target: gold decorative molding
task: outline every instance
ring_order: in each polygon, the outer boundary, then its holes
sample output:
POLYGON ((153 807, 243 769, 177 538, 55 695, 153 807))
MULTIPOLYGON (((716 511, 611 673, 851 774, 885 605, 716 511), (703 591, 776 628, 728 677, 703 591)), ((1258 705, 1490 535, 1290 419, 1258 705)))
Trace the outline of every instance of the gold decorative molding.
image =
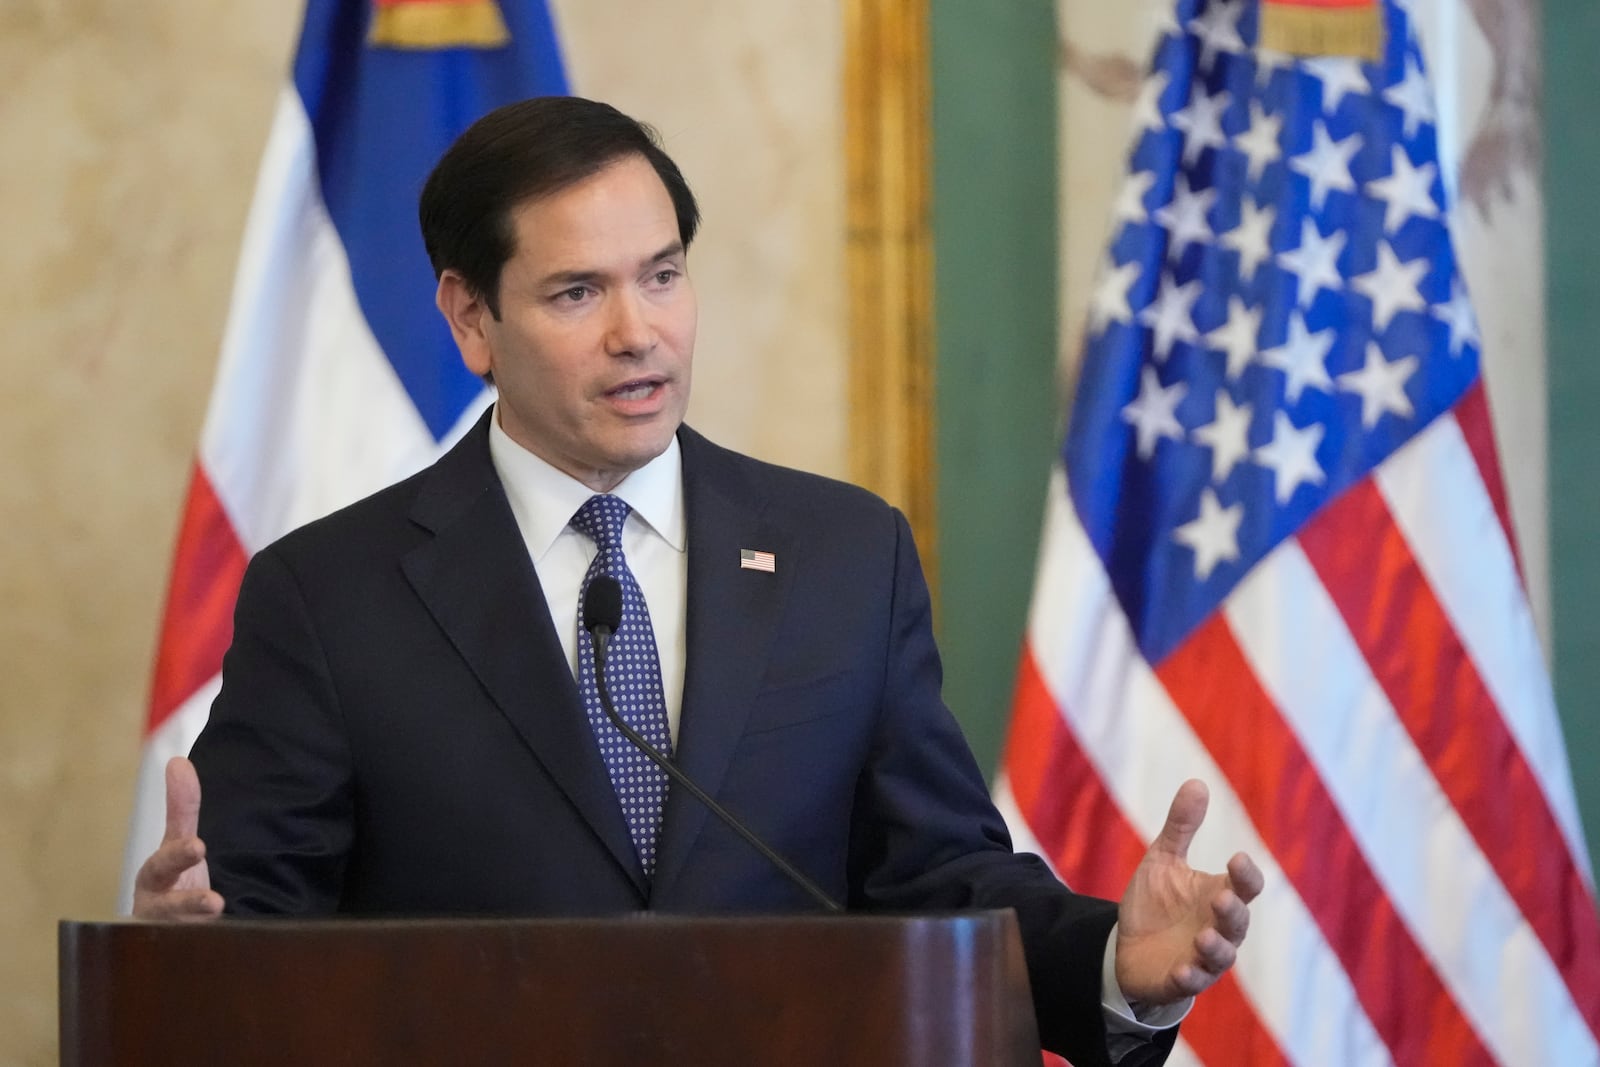
POLYGON ((852 478, 903 509, 911 523, 931 584, 937 572, 933 435, 934 415, 930 158, 930 54, 927 0, 845 0, 844 94, 847 173, 847 260, 850 376, 849 453, 852 478))

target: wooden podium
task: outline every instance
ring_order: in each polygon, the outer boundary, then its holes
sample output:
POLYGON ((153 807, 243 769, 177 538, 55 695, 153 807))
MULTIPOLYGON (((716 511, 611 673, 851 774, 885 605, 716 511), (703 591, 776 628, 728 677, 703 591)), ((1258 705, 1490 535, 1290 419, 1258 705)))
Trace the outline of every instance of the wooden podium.
POLYGON ((939 916, 693 918, 646 914, 607 920, 227 920, 204 924, 63 922, 59 928, 60 1046, 63 1067, 116 1064, 202 1065, 379 1064, 730 1065, 1030 1065, 1041 1059, 1015 917, 1008 911, 939 916))

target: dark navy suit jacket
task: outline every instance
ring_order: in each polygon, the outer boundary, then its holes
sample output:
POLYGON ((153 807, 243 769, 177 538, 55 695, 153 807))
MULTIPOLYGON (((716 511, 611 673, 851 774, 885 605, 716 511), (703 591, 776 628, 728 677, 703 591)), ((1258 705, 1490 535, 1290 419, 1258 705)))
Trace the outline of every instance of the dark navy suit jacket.
MULTIPOLYGON (((221 691, 193 754, 204 792, 200 827, 214 884, 232 914, 593 915, 648 909, 691 912, 804 911, 811 901, 682 790, 670 792, 653 882, 643 876, 528 554, 489 456, 486 417, 453 450, 424 472, 287 536, 252 559, 241 587, 221 691)), ((1043 1040, 1083 1065, 1105 1060, 1099 974, 1114 905, 1068 892, 1036 858, 1014 855, 976 764, 943 700, 928 595, 908 526, 898 512, 862 489, 737 455, 681 429, 688 548, 687 659, 677 756, 683 771, 849 908, 903 910, 1014 907, 1019 915, 1043 1040), (773 553, 775 573, 740 568, 741 548, 773 553)))

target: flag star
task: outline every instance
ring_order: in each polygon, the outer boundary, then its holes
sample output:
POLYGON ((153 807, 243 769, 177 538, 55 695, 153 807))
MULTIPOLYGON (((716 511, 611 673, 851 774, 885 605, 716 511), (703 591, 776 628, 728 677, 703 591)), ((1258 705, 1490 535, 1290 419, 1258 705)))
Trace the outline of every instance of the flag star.
POLYGON ((1287 53, 1259 47, 1254 52, 1256 61, 1255 82, 1258 87, 1263 89, 1269 86, 1273 75, 1278 71, 1291 68, 1295 62, 1295 57, 1287 53))
POLYGON ((1195 576, 1200 581, 1207 580, 1219 562, 1235 562, 1239 557, 1237 534, 1245 510, 1242 501, 1225 508, 1221 506, 1213 489, 1207 487, 1201 492, 1199 517, 1176 528, 1173 535, 1175 541, 1192 549, 1195 555, 1195 576))
POLYGON ((1361 370, 1338 375, 1339 389, 1359 393, 1362 403, 1362 426, 1369 430, 1376 426, 1384 413, 1391 413, 1407 419, 1415 412, 1404 388, 1405 384, 1417 368, 1419 361, 1414 355, 1391 361, 1385 360, 1378 343, 1368 342, 1365 363, 1361 370))
POLYGON ((1167 253, 1175 260, 1191 242, 1208 241, 1215 236, 1206 217, 1218 196, 1216 188, 1197 191, 1191 190, 1187 174, 1181 173, 1177 175, 1172 202, 1154 212, 1153 218, 1171 232, 1167 253))
POLYGON ((1437 173, 1435 164, 1430 162, 1414 167, 1403 145, 1397 143, 1392 146, 1392 173, 1388 177, 1370 182, 1370 188, 1385 204, 1384 232, 1394 232, 1410 216, 1436 218, 1439 214, 1438 205, 1433 196, 1432 189, 1437 173))
POLYGON ((1413 138, 1420 123, 1434 121, 1435 117, 1431 93, 1419 65, 1414 59, 1408 58, 1405 65, 1405 73, 1402 81, 1387 88, 1382 93, 1384 100, 1401 110, 1403 114, 1403 128, 1406 139, 1413 138))
POLYGON ((1175 408, 1184 399, 1188 385, 1181 380, 1165 387, 1161 386, 1156 369, 1146 364, 1142 369, 1140 395, 1122 409, 1122 417, 1136 429, 1138 455, 1142 459, 1150 459, 1160 438, 1183 439, 1183 429, 1175 414, 1175 408))
POLYGON ((1302 429, 1295 427, 1287 414, 1281 410, 1274 413, 1274 436, 1268 444, 1257 448, 1251 456, 1253 461, 1272 470, 1274 474, 1275 498, 1279 504, 1286 504, 1299 486, 1305 483, 1320 485, 1325 481, 1324 471, 1315 458, 1315 453, 1324 436, 1325 427, 1318 422, 1302 429))
POLYGON ((1257 351, 1257 341, 1262 315, 1262 308, 1249 309, 1240 297, 1232 295, 1229 299, 1229 313, 1226 322, 1206 335, 1205 340, 1210 347, 1226 353, 1226 375, 1230 380, 1238 378, 1257 351))
POLYGON ((1322 83, 1323 113, 1330 116, 1336 113, 1345 96, 1352 91, 1364 94, 1371 92, 1371 85, 1362 69, 1361 61, 1353 57, 1341 56, 1318 56, 1304 61, 1304 67, 1322 83))
POLYGON ((1196 428, 1192 435, 1195 441, 1212 451, 1212 481, 1219 485, 1226 480, 1235 465, 1249 456, 1250 450, 1247 439, 1253 412, 1250 404, 1235 405, 1227 390, 1218 389, 1216 395, 1216 407, 1213 421, 1196 428))
POLYGON ((1197 36, 1201 43, 1200 67, 1209 70, 1213 65, 1218 51, 1236 54, 1246 52, 1247 46, 1238 31, 1238 22, 1243 12, 1243 4, 1230 2, 1212 2, 1202 14, 1188 23, 1188 29, 1197 36))
POLYGON ((1133 313, 1129 301, 1129 293, 1141 272, 1141 264, 1137 260, 1118 266, 1107 265, 1101 272, 1101 276, 1090 302, 1089 315, 1091 333, 1098 333, 1111 323, 1116 321, 1131 322, 1133 313))
POLYGON ((1429 267, 1429 260, 1425 254, 1405 263, 1401 262, 1386 241, 1377 245, 1378 262, 1372 272, 1351 277, 1351 286, 1372 300, 1374 328, 1380 331, 1384 330, 1397 312, 1404 310, 1421 311, 1428 306, 1419 289, 1419 284, 1429 267))
POLYGON ((1177 15, 1174 5, 1165 3, 1154 5, 1150 10, 1150 14, 1154 36, 1160 37, 1170 34, 1176 35, 1183 32, 1182 28, 1177 20, 1177 15))
POLYGON ((1144 130, 1161 131, 1166 125, 1166 120, 1159 102, 1170 82, 1170 75, 1164 70, 1149 75, 1143 82, 1133 110, 1135 131, 1144 130))
POLYGON ((1481 340, 1475 316, 1469 299, 1458 279, 1452 282, 1452 296, 1449 303, 1438 305, 1439 316, 1448 328, 1450 336, 1449 350, 1452 357, 1459 357, 1464 343, 1480 346, 1481 340))
POLYGON ((1143 200, 1157 179, 1153 171, 1138 171, 1130 174, 1120 187, 1113 209, 1113 218, 1115 222, 1144 223, 1148 218, 1148 213, 1143 200))
POLYGON ((1241 198, 1241 217, 1237 226, 1220 237, 1220 243, 1240 255, 1239 278, 1243 281, 1253 277, 1260 263, 1271 256, 1270 237, 1277 217, 1273 206, 1259 206, 1249 198, 1241 198))
POLYGON ((1296 304, 1301 307, 1308 307, 1321 288, 1337 289, 1343 280, 1336 265, 1348 238, 1345 231, 1336 229, 1332 235, 1323 237, 1312 218, 1306 217, 1302 219, 1301 243, 1298 247, 1281 253, 1278 258, 1279 266, 1297 276, 1296 304))
POLYGON ((1257 100, 1252 100, 1250 104, 1251 122, 1248 131, 1234 139, 1234 146, 1244 152, 1248 159, 1247 177, 1250 182, 1257 182, 1267 165, 1281 157, 1280 137, 1283 123, 1282 115, 1269 115, 1257 100))
POLYGON ((1289 160, 1291 168, 1306 177, 1311 183, 1311 206, 1320 211, 1330 190, 1353 192, 1356 187, 1350 171, 1350 161, 1361 146, 1361 136, 1353 133, 1340 141, 1335 141, 1329 136, 1325 123, 1318 121, 1313 130, 1313 148, 1289 160))
POLYGON ((1288 335, 1284 344, 1261 353, 1261 361, 1264 365, 1284 371, 1286 378, 1285 394, 1289 404, 1297 403, 1304 388, 1310 386, 1331 394, 1333 385, 1326 368, 1325 361, 1336 338, 1336 332, 1332 327, 1312 334, 1307 328, 1302 314, 1296 310, 1291 316, 1288 335))
POLYGON ((1197 278, 1181 285, 1173 284, 1170 278, 1162 284, 1154 302, 1139 313, 1139 322, 1153 329, 1153 352, 1157 361, 1166 361, 1174 342, 1180 340, 1190 343, 1197 342, 1199 335, 1192 318, 1192 309, 1201 294, 1202 281, 1197 278))
POLYGON ((1195 163, 1207 146, 1219 148, 1225 145, 1227 139, 1222 129, 1222 117, 1231 102, 1227 91, 1212 96, 1197 88, 1186 106, 1171 115, 1170 124, 1184 133, 1183 163, 1191 164, 1195 163))

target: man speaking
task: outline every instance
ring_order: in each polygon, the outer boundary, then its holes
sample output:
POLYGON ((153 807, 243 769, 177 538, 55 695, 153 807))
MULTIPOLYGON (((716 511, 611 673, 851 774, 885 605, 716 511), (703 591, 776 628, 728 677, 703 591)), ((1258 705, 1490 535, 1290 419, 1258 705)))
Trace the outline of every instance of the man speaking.
POLYGON ((498 387, 497 403, 454 449, 424 472, 287 536, 254 557, 243 580, 220 693, 191 757, 168 766, 168 834, 136 878, 135 915, 158 918, 280 914, 601 915, 644 909, 684 912, 791 911, 817 907, 807 893, 642 754, 607 718, 583 608, 596 586, 620 592, 603 682, 621 718, 830 897, 855 910, 1016 909, 1043 1041, 1078 1064, 1155 1062, 1166 1054, 1187 1001, 1231 966, 1262 876, 1242 853, 1223 875, 1191 871, 1184 856, 1206 806, 1204 786, 1187 782, 1119 905, 1070 893, 1036 857, 1015 855, 957 725, 944 705, 926 587, 904 517, 867 491, 725 451, 685 426, 698 307, 686 264, 699 213, 685 180, 645 127, 605 105, 567 97, 522 101, 480 119, 440 160, 421 195, 421 227, 438 279, 437 300, 468 367, 498 387))

